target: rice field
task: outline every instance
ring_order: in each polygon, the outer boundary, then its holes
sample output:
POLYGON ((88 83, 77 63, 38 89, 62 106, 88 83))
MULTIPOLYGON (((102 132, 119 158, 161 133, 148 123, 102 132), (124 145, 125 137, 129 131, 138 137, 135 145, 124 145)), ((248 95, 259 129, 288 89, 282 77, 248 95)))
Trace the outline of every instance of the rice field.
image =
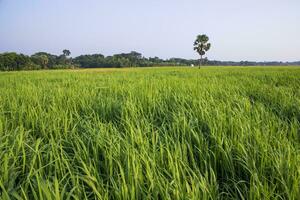
POLYGON ((180 68, 104 69, 9 72, 0 72, 0 199, 32 200, 99 199, 196 199, 300 199, 300 67, 207 67, 200 69, 184 67, 180 68))

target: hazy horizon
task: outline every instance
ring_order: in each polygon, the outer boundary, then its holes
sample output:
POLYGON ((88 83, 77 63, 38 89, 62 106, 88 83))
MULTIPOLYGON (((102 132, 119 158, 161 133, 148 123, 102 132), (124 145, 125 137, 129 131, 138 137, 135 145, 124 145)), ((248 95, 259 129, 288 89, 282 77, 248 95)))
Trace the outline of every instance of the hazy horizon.
POLYGON ((262 1, 256 0, 241 1, 235 0, 222 1, 210 0, 199 1, 193 0, 182 1, 176 0, 154 1, 132 0, 125 1, 117 0, 105 1, 89 0, 85 1, 75 0, 55 0, 47 1, 29 0, 25 1, 13 0, 0 0, 0 52, 8 52, 13 51, 30 55, 36 52, 45 51, 54 54, 60 54, 63 49, 69 49, 73 57, 83 54, 101 53, 107 56, 123 52, 138 51, 146 57, 152 57, 157 56, 163 58, 177 57, 197 60, 198 56, 193 50, 192 46, 197 34, 208 34, 212 47, 206 56, 211 60, 238 61, 244 60, 255 61, 300 61, 300 28, 299 24, 300 16, 300 0, 281 1, 277 0, 266 0, 262 1))

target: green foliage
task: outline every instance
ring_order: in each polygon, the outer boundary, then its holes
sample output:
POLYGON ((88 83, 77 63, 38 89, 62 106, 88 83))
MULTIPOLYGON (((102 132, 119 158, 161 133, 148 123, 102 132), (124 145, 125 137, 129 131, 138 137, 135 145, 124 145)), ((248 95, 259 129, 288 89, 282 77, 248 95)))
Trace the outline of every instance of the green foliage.
POLYGON ((66 58, 67 57, 71 55, 71 52, 68 50, 67 49, 63 50, 63 54, 66 58))
MULTIPOLYGON (((59 55, 60 56, 50 54, 45 52, 39 52, 34 54, 30 57, 22 54, 10 53, 6 53, 0 54, 0 70, 4 71, 21 70, 49 69, 66 68, 113 68, 130 67, 175 66, 186 66, 197 65, 198 61, 197 60, 177 58, 172 58, 164 60, 157 57, 153 57, 147 58, 143 57, 141 53, 133 51, 129 53, 123 53, 105 57, 103 54, 82 55, 74 58, 68 57, 72 53, 68 50, 63 50, 63 54, 59 55)), ((259 66, 272 65, 270 66, 279 65, 300 65, 300 62, 292 62, 288 63, 278 62, 248 62, 250 61, 232 62, 228 61, 228 62, 217 61, 213 60, 211 61, 206 58, 201 59, 201 64, 211 66, 215 65, 220 66, 253 66, 257 65, 259 66)), ((211 44, 206 44, 206 47, 204 49, 208 50, 211 44)), ((203 40, 206 41, 207 39, 203 40)))
POLYGON ((8 71, 26 69, 31 69, 36 67, 34 65, 28 56, 21 54, 17 54, 13 52, 11 53, 6 53, 0 54, 0 70, 4 70, 8 71))
POLYGON ((74 63, 78 63, 81 67, 86 68, 93 68, 102 67, 106 68, 113 67, 136 67, 141 66, 139 67, 148 66, 152 66, 153 64, 148 61, 148 59, 143 58, 141 54, 137 52, 133 51, 130 53, 126 53, 118 54, 111 56, 104 57, 102 54, 85 55, 79 56, 74 59, 74 63))
POLYGON ((40 52, 33 54, 31 57, 32 61, 36 64, 41 66, 42 67, 43 65, 40 60, 39 58, 42 57, 47 57, 48 61, 47 64, 48 65, 44 67, 50 69, 51 69, 52 66, 58 64, 58 56, 54 55, 44 52, 40 52))
POLYGON ((72 64, 72 62, 71 58, 67 58, 65 54, 71 55, 70 54, 69 50, 64 50, 64 54, 59 56, 54 55, 44 52, 39 52, 34 54, 30 57, 22 54, 18 54, 13 52, 0 54, 0 70, 3 71, 24 70, 50 69, 56 69, 61 68, 59 69, 73 68, 76 66, 72 64))
POLYGON ((104 60, 104 56, 101 54, 95 54, 91 55, 82 55, 75 58, 74 61, 76 63, 83 67, 91 67, 89 68, 96 67, 105 67, 103 66, 104 60))
POLYGON ((49 59, 48 59, 47 55, 35 55, 31 57, 33 58, 32 59, 34 63, 40 66, 42 66, 43 69, 47 69, 48 63, 49 63, 49 59))
POLYGON ((200 66, 202 61, 202 56, 205 55, 206 52, 210 49, 211 45, 211 43, 208 43, 209 39, 210 38, 206 35, 198 35, 194 43, 194 49, 200 56, 200 64, 199 62, 200 66))
POLYGON ((298 199, 300 195, 299 183, 300 179, 300 68, 244 68, 219 68, 207 67, 202 70, 181 68, 77 70, 73 71, 51 71, 0 73, 0 199, 171 199, 298 199))

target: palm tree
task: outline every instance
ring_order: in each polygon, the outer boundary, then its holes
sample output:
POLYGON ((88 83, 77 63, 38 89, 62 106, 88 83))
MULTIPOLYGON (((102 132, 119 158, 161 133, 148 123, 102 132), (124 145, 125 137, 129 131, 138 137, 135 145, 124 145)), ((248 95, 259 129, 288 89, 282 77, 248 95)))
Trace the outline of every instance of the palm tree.
POLYGON ((65 49, 64 51, 63 49, 63 55, 66 56, 66 57, 70 55, 71 53, 69 50, 65 49))
POLYGON ((194 43, 194 50, 198 52, 197 53, 200 55, 199 66, 199 70, 202 63, 203 54, 204 56, 207 50, 208 51, 210 49, 211 45, 211 43, 208 43, 209 39, 210 38, 206 35, 205 34, 201 35, 198 35, 194 43))

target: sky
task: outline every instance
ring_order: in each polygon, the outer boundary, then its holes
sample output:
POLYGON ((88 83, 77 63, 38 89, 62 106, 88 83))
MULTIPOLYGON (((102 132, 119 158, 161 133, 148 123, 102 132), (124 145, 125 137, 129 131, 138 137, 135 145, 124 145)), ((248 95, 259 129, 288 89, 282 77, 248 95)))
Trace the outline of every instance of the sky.
POLYGON ((69 49, 73 57, 83 54, 101 53, 107 56, 117 53, 135 51, 141 52, 145 57, 152 57, 156 56, 164 58, 178 57, 192 59, 199 58, 193 50, 193 42, 198 34, 208 34, 212 47, 206 56, 211 60, 238 61, 244 60, 257 61, 300 61, 300 0, 125 0, 0 0, 0 52, 8 52, 13 51, 30 55, 36 52, 44 51, 59 55, 63 49, 69 49))

